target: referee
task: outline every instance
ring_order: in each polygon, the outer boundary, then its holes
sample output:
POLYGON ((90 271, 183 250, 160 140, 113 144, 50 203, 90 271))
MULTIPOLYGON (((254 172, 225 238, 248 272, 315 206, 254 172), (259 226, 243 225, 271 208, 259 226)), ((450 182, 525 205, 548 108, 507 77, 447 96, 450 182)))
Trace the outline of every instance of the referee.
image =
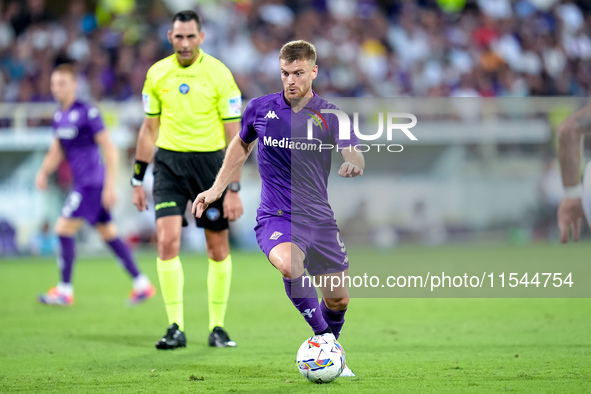
MULTIPOLYGON (((211 187, 224 159, 223 150, 240 129, 241 109, 241 94, 230 71, 223 63, 199 50, 204 38, 199 17, 194 11, 183 11, 174 15, 172 29, 168 31, 168 38, 174 49, 174 54, 154 64, 148 71, 142 94, 143 105, 146 116, 138 136, 134 172, 131 182, 133 189, 133 204, 141 211, 146 209, 146 193, 142 186, 145 171, 152 158, 155 146, 159 147, 154 158, 154 180, 153 193, 155 205, 158 246, 157 270, 170 325, 165 335, 156 344, 157 349, 173 349, 187 346, 184 332, 183 293, 184 278, 179 253, 182 226, 188 224, 183 216, 188 202, 195 196, 211 187)), ((209 310, 209 346, 233 347, 237 344, 229 338, 223 327, 231 279, 231 257, 229 251, 228 222, 239 218, 244 213, 239 193, 239 174, 228 188, 222 203, 212 204, 201 219, 197 219, 197 226, 204 228, 209 262, 208 282, 209 310)))

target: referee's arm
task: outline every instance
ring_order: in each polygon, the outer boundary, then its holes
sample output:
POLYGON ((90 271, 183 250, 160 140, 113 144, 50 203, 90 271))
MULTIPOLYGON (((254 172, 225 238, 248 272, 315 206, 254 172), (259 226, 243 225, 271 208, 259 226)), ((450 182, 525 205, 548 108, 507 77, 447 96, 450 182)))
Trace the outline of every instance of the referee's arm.
POLYGON ((157 140, 160 121, 160 117, 145 117, 144 121, 140 129, 137 142, 136 151, 136 160, 142 161, 147 163, 151 162, 155 147, 156 140, 157 140))
POLYGON ((136 153, 134 171, 139 171, 135 168, 141 161, 143 167, 138 175, 139 177, 139 182, 132 188, 132 202, 140 212, 147 209, 146 193, 141 182, 143 178, 147 165, 152 159, 160 123, 160 117, 150 117, 146 116, 139 133, 136 148, 136 153))

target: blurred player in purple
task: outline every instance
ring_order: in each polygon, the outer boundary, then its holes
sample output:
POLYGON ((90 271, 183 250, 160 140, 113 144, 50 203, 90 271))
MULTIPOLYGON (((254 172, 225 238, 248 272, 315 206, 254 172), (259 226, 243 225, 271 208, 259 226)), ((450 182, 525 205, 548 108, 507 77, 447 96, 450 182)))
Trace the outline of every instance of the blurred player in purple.
MULTIPOLYGON (((230 144, 222 167, 212 188, 198 195, 193 205, 193 211, 199 218, 209 205, 219 199, 232 178, 240 169, 258 141, 258 165, 262 181, 261 202, 257 215, 256 237, 259 245, 270 261, 282 274, 287 295, 310 326, 316 335, 334 335, 337 339, 340 333, 349 301, 348 291, 344 284, 338 289, 320 288, 323 298, 319 304, 315 287, 306 278, 305 269, 310 275, 333 276, 347 275, 349 263, 345 246, 340 236, 327 195, 327 183, 331 165, 331 154, 336 148, 345 160, 338 172, 341 177, 353 177, 363 174, 364 164, 363 155, 354 148, 358 143, 356 136, 349 129, 340 134, 338 118, 333 114, 322 113, 321 109, 336 110, 334 105, 316 95, 312 89, 312 81, 317 77, 316 52, 312 44, 302 40, 285 43, 279 56, 284 91, 251 100, 244 112, 241 132, 230 144)), ((350 369, 345 368, 341 376, 354 376, 350 369)))
POLYGON ((129 249, 118 236, 116 227, 112 222, 109 212, 116 203, 115 183, 117 164, 117 151, 104 127, 99 110, 95 107, 82 102, 76 99, 75 71, 71 65, 64 64, 57 67, 51 75, 51 91, 60 108, 54 113, 53 119, 54 137, 35 180, 36 187, 43 191, 47 189, 48 177, 54 171, 65 157, 73 173, 74 185, 64 204, 61 215, 55 226, 55 231, 59 237, 61 250, 58 262, 61 278, 60 282, 47 293, 39 296, 40 303, 55 305, 73 305, 72 273, 75 257, 75 235, 85 220, 96 228, 103 239, 117 256, 123 267, 132 276, 133 286, 129 299, 130 304, 137 304, 155 295, 155 290, 147 276, 140 272, 129 249), (104 165, 98 148, 102 149, 104 156, 104 165))

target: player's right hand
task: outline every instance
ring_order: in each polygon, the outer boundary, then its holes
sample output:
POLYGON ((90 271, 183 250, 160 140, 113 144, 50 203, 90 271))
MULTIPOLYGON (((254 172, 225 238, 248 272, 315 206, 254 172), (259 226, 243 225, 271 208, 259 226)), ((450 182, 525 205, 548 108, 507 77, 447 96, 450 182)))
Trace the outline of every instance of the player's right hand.
POLYGON ((199 194, 196 198, 192 206, 192 212, 197 218, 201 218, 202 215, 209 205, 214 202, 221 198, 222 194, 217 192, 212 189, 206 191, 199 194))
POLYGON ((42 191, 46 191, 47 189, 48 184, 47 175, 41 171, 36 174, 35 183, 35 185, 38 189, 42 191))
POLYGON ((581 220, 584 216, 584 213, 581 199, 563 199, 558 208, 557 217, 558 225, 560 232, 560 243, 566 243, 569 239, 569 231, 572 230, 571 235, 574 242, 578 241, 580 236, 581 220))
POLYGON ((344 162, 339 169, 338 174, 339 176, 347 178, 350 178, 363 175, 363 169, 360 168, 356 165, 350 162, 344 162))
POLYGON ((147 209, 146 194, 145 189, 141 186, 134 186, 132 189, 132 199, 133 203, 139 211, 143 211, 147 209))

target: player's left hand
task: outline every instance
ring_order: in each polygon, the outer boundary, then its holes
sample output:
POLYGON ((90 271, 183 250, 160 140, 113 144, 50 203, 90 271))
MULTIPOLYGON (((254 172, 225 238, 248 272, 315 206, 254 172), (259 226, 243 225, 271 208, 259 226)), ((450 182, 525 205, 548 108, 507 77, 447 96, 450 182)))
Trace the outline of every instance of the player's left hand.
POLYGON ((341 177, 350 178, 363 175, 363 169, 361 169, 356 165, 350 162, 344 162, 341 166, 337 174, 341 176, 341 177))
POLYGON ((113 208, 117 200, 117 197, 116 192, 114 187, 110 187, 106 186, 103 189, 101 198, 101 202, 104 208, 109 211, 113 208))
POLYGON ((569 231, 572 230, 571 235, 574 242, 578 241, 580 236, 581 220, 584 216, 584 213, 581 199, 563 199, 558 208, 557 217, 558 225, 560 232, 560 243, 566 243, 569 239, 569 231))
POLYGON ((234 221, 238 219, 242 216, 243 212, 243 206, 238 192, 227 191, 223 202, 224 218, 226 218, 230 221, 234 221))

